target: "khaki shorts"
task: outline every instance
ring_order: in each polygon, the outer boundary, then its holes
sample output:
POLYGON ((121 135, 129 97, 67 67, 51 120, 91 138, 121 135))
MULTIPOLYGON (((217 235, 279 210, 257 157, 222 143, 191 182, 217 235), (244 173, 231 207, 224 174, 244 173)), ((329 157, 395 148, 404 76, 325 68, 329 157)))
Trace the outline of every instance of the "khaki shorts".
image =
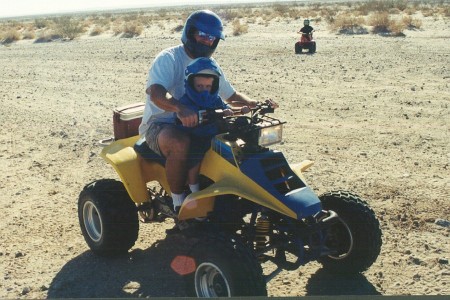
POLYGON ((145 139, 147 144, 151 150, 152 150, 159 155, 163 157, 164 157, 162 154, 158 144, 158 137, 162 129, 166 127, 171 127, 175 126, 174 124, 153 122, 154 123, 150 123, 146 133, 145 134, 145 139))

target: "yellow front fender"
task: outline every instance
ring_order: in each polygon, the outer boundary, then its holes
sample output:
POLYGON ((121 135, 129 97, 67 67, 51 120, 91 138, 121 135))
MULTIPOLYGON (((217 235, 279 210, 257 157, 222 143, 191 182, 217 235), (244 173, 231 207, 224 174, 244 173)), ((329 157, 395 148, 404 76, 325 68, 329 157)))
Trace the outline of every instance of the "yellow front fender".
POLYGON ((275 198, 269 193, 258 186, 253 181, 253 184, 249 183, 247 185, 229 178, 220 181, 198 192, 190 194, 183 203, 178 217, 180 220, 184 220, 199 217, 203 217, 207 215, 207 213, 213 210, 216 197, 222 195, 235 195, 272 209, 293 218, 297 217, 296 213, 275 198))

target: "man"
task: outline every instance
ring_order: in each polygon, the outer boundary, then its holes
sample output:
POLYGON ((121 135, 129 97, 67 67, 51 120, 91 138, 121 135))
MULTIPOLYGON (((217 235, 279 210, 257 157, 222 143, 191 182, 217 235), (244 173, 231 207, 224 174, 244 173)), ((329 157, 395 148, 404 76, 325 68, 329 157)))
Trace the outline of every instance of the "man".
MULTIPOLYGON (((191 14, 186 21, 181 38, 182 44, 162 51, 155 58, 149 72, 146 92, 147 98, 143 119, 138 132, 145 137, 147 143, 152 150, 166 158, 166 175, 174 205, 174 210, 177 211, 185 198, 184 189, 187 182, 188 173, 196 171, 194 167, 188 164, 188 158, 191 141, 189 134, 179 128, 175 123, 177 117, 185 127, 194 127, 198 125, 198 116, 196 111, 178 101, 185 92, 184 87, 184 72, 189 63, 200 57, 211 57, 218 45, 220 39, 224 40, 223 25, 219 17, 213 12, 206 10, 200 10, 191 14)), ((245 106, 254 107, 258 102, 236 91, 223 75, 219 84, 219 95, 226 102, 235 107, 245 106)), ((199 190, 198 184, 190 187, 192 193, 199 190)))

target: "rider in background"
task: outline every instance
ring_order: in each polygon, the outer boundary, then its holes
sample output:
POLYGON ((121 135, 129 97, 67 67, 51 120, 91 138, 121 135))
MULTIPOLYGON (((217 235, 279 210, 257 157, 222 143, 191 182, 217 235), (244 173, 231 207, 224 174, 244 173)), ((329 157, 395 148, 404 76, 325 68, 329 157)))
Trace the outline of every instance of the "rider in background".
POLYGON ((314 30, 312 26, 310 26, 310 21, 309 19, 305 19, 304 22, 304 27, 301 28, 298 32, 298 33, 302 33, 309 34, 313 32, 314 30))

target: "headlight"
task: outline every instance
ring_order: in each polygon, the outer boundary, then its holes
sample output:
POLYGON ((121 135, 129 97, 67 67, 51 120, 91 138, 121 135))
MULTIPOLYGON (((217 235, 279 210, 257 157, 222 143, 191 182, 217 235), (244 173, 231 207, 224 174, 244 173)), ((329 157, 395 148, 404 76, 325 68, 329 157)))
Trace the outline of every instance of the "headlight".
POLYGON ((258 145, 263 147, 267 146, 281 142, 282 138, 282 124, 280 124, 275 126, 267 127, 260 129, 259 134, 258 141, 258 145))

